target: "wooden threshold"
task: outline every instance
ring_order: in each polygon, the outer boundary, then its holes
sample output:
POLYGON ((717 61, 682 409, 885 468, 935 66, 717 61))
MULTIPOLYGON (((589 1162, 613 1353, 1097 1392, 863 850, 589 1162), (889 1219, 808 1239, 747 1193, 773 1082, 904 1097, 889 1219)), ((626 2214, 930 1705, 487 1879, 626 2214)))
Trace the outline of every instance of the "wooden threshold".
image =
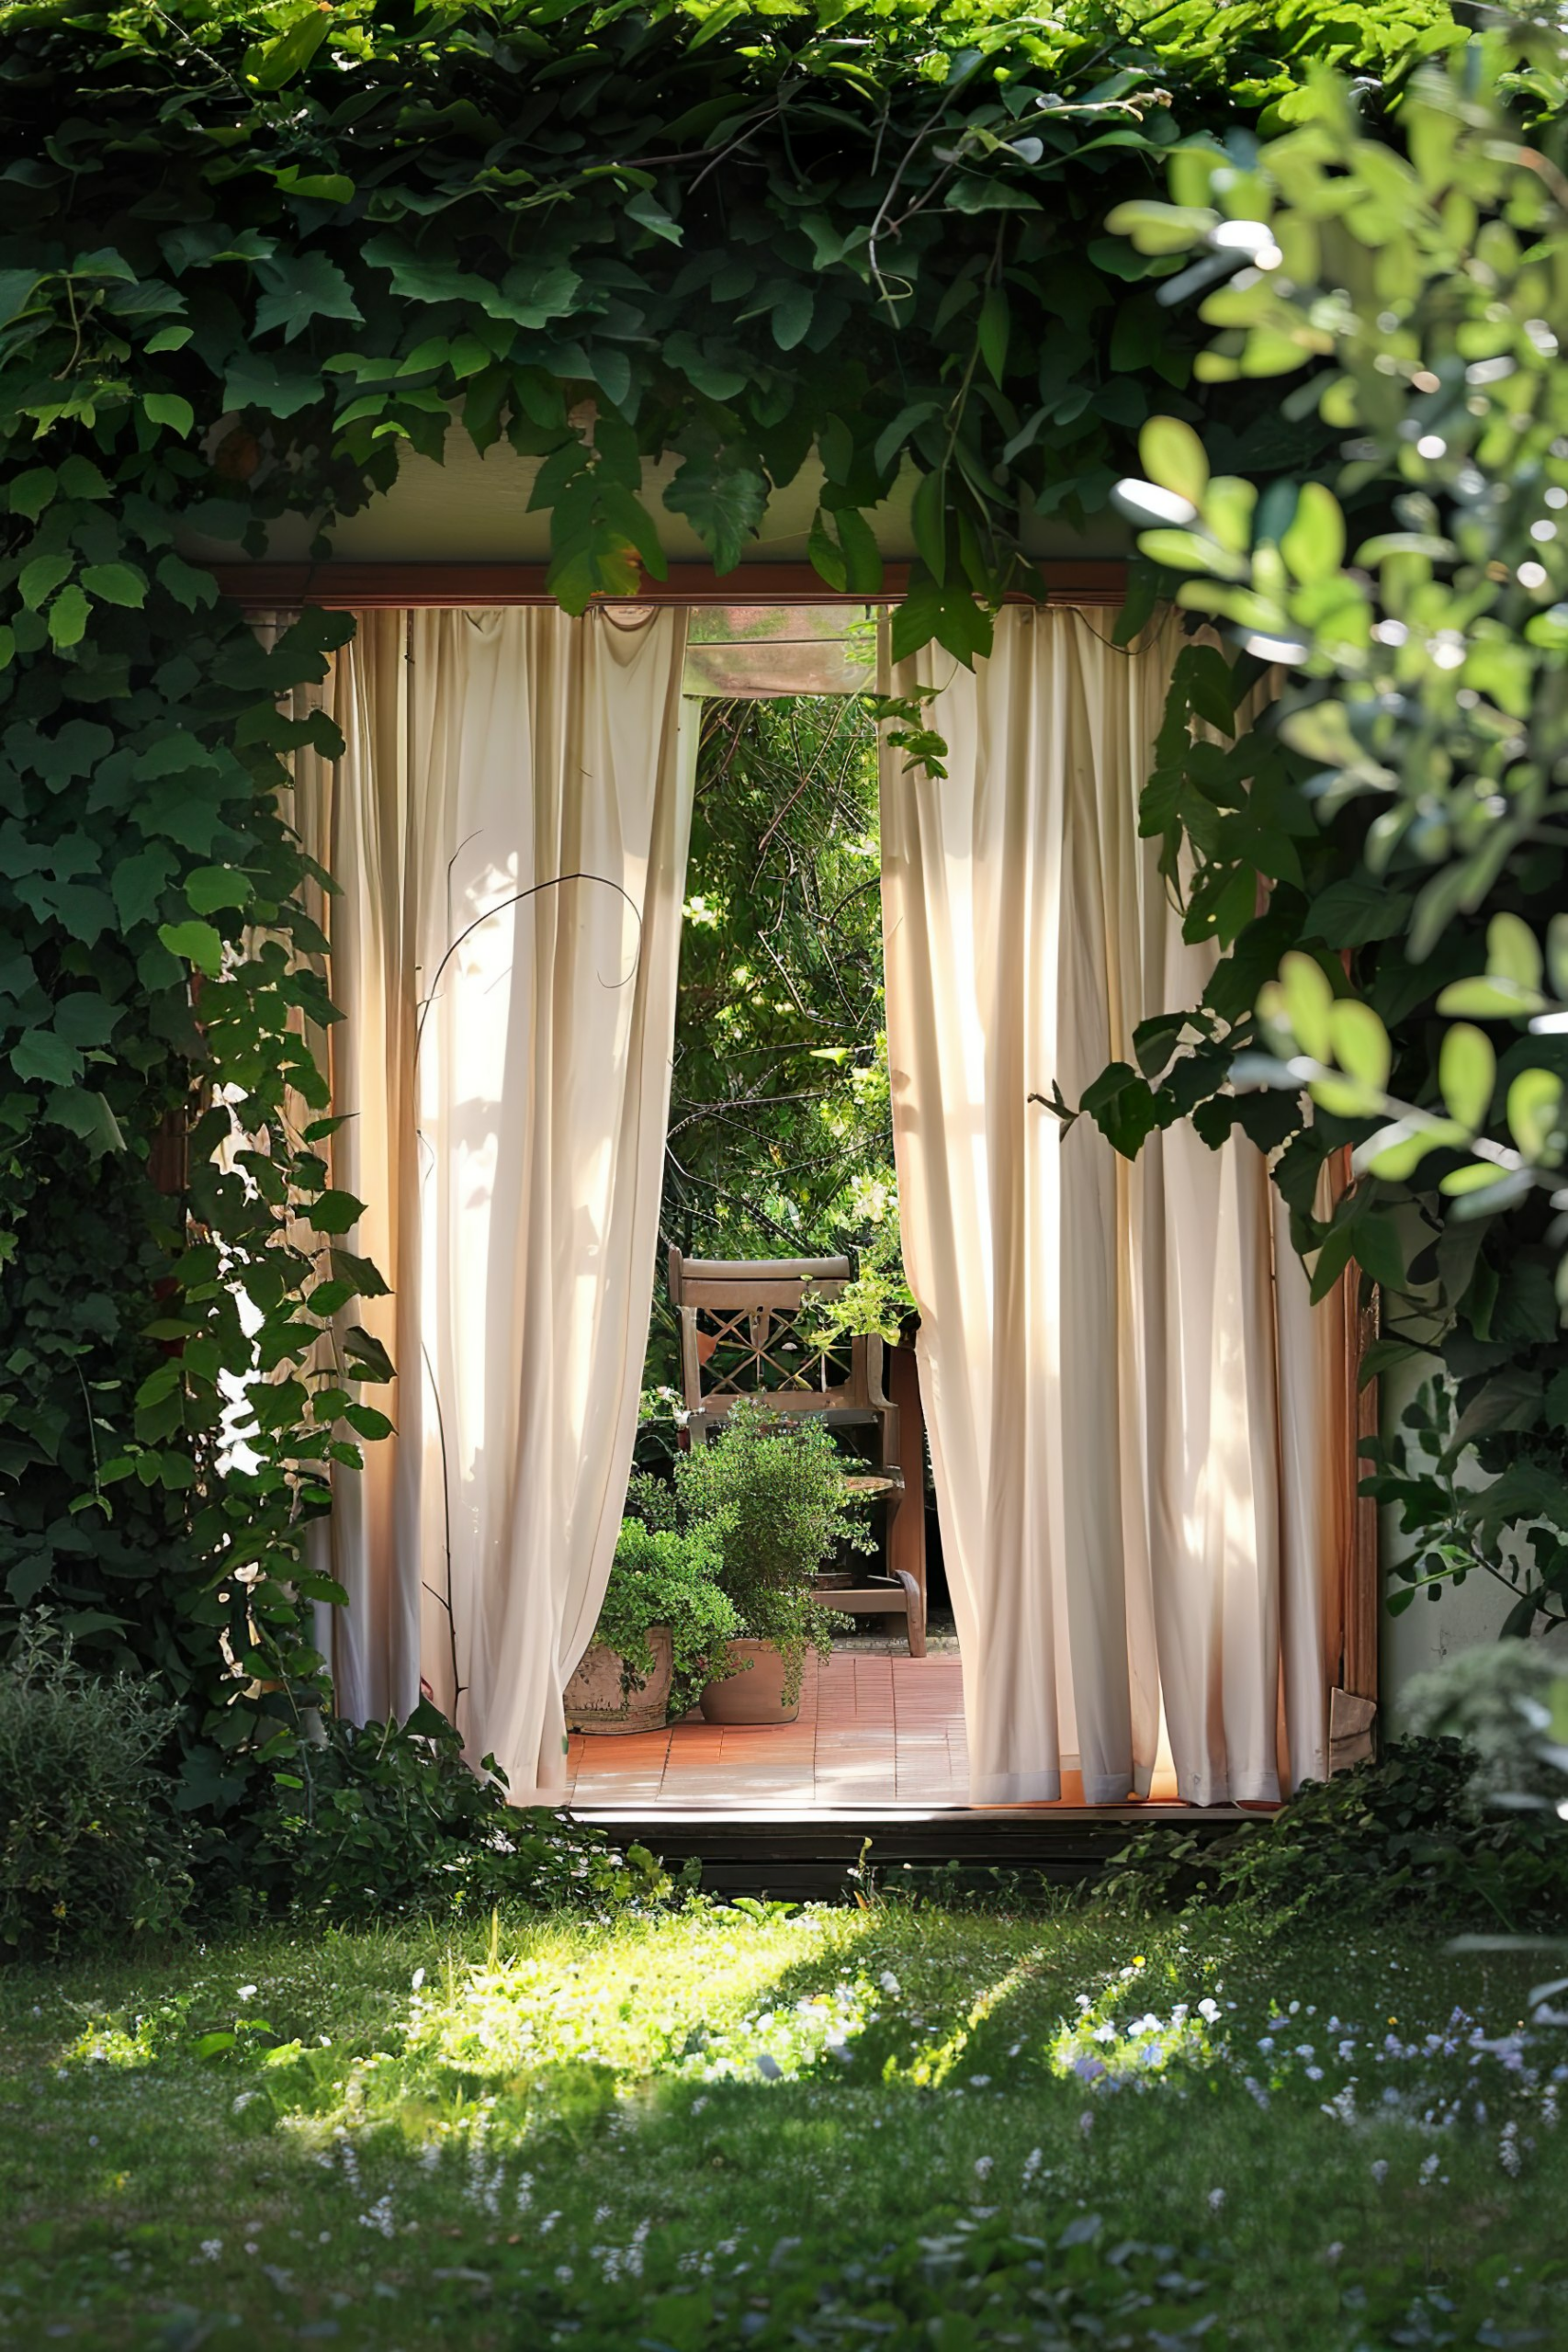
POLYGON ((1099 1807, 1049 1805, 995 1808, 825 1808, 807 1813, 773 1810, 572 1807, 571 1819, 602 1829, 615 1846, 643 1844, 676 1873, 693 1860, 701 1865, 704 1890, 723 1894, 752 1893, 794 1899, 828 1900, 859 1888, 863 1853, 875 1881, 886 1887, 919 1883, 922 1873, 954 1866, 961 1880, 1002 1872, 1055 1883, 1072 1883, 1098 1874, 1140 1831, 1171 1826, 1201 1844, 1235 1830, 1253 1812, 1232 1806, 1203 1808, 1178 1804, 1130 1803, 1099 1807))
MULTIPOLYGON (((364 562, 276 563, 264 561, 210 565, 221 593, 252 609, 284 609, 308 605, 330 609, 487 608, 513 605, 552 605, 557 600, 546 590, 546 567, 536 565, 364 562)), ((886 563, 882 587, 873 594, 834 592, 807 564, 757 562, 720 574, 705 563, 672 563, 664 582, 645 577, 636 596, 596 599, 606 604, 697 606, 881 606, 899 604, 908 592, 909 563, 886 563)), ((1117 608, 1126 596, 1127 564, 1121 560, 1085 560, 1039 564, 1047 605, 1117 608)), ((1041 601, 1019 590, 1006 601, 1025 604, 1041 601)))

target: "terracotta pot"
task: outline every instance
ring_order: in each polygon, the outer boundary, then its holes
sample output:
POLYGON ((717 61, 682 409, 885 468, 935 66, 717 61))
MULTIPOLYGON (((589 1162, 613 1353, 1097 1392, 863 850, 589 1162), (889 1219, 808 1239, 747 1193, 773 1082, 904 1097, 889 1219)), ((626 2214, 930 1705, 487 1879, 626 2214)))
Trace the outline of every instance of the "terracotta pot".
POLYGON ((654 1667, 645 1682, 633 1676, 628 1689, 624 1684, 625 1667, 621 1654, 597 1642, 592 1643, 567 1686, 563 1698, 569 1730, 597 1734, 631 1734, 664 1729, 673 1672, 672 1642, 667 1626, 655 1626, 649 1630, 654 1667))
POLYGON ((702 1716, 708 1722, 734 1725, 773 1725, 795 1721, 800 1710, 799 1692, 787 1707, 783 1700, 786 1662, 775 1645, 741 1636, 727 1645, 731 1663, 742 1669, 705 1687, 701 1699, 702 1716))

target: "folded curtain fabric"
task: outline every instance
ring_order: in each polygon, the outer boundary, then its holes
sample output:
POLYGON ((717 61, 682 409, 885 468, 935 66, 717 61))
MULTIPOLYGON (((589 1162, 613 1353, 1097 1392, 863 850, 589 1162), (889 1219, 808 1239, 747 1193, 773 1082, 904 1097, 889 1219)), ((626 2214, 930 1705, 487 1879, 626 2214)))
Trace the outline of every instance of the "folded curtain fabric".
POLYGON ((999 614, 994 654, 972 674, 932 648, 890 674, 894 692, 937 686, 926 718, 950 745, 946 777, 906 772, 900 753, 884 749, 881 795, 888 1036, 905 1261, 922 1318, 918 1348, 945 1558, 960 1635, 974 1804, 1048 1801, 1061 1794, 1063 1759, 1077 1763, 1089 1804, 1147 1792, 1166 1729, 1179 1794, 1196 1803, 1272 1799, 1286 1781, 1326 1773, 1326 1688, 1337 1565, 1345 1538, 1345 1342, 1338 1302, 1312 1309, 1260 1153, 1243 1140, 1213 1154, 1185 1125, 1151 1139, 1134 1164, 1120 1159, 1087 1116, 1066 1124, 1050 1106, 1055 1090, 1071 1106, 1111 1060, 1130 1061, 1136 1023, 1200 999, 1213 953, 1188 944, 1136 817, 1179 634, 1170 620, 1132 651, 1111 646, 1097 615, 1015 607, 999 614))
POLYGON ((592 1634, 609 1573, 632 1454, 652 1290, 694 759, 694 729, 682 725, 683 615, 514 609, 365 613, 322 695, 348 745, 336 765, 300 754, 295 793, 301 837, 338 886, 322 902, 334 1001, 344 1016, 326 1041, 339 1130, 332 1143, 333 1181, 367 1204, 351 1247, 380 1266, 392 1294, 353 1309, 392 1355, 394 1437, 368 1447, 364 1475, 340 1480, 319 1555, 348 1593, 348 1608, 326 1612, 338 1708, 355 1719, 408 1714, 425 1679, 477 1759, 493 1753, 519 1802, 558 1802, 565 1789, 562 1689, 592 1634))

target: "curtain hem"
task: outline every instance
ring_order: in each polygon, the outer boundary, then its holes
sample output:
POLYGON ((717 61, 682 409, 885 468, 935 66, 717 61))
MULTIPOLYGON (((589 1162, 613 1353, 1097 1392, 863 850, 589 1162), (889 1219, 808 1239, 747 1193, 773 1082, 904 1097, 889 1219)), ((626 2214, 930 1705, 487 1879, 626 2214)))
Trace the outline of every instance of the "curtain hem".
POLYGON ((981 1776, 972 1781, 968 1803, 971 1807, 998 1805, 1052 1803, 1059 1801, 1061 1793, 1059 1771, 1042 1772, 981 1776))

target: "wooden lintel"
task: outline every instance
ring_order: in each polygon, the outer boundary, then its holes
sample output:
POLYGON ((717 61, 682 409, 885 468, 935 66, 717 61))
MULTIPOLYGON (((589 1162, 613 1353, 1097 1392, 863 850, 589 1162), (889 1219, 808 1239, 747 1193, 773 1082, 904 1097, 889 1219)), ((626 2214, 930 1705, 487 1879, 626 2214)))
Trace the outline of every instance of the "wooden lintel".
MULTIPOLYGON (((308 605, 331 609, 485 608, 552 604, 543 565, 327 561, 315 564, 255 561, 210 566, 221 592, 253 610, 287 609, 308 605)), ((909 564, 886 563, 882 587, 874 594, 834 592, 806 563, 758 562, 719 575, 709 564, 671 563, 666 581, 645 578, 636 597, 598 599, 605 603, 702 606, 874 606, 897 605, 908 594, 909 564)), ((1127 565, 1119 560, 1047 561, 1039 566, 1048 605, 1118 608, 1126 595, 1127 565)), ((1006 601, 1024 604, 1040 601, 1019 590, 1006 601)))

